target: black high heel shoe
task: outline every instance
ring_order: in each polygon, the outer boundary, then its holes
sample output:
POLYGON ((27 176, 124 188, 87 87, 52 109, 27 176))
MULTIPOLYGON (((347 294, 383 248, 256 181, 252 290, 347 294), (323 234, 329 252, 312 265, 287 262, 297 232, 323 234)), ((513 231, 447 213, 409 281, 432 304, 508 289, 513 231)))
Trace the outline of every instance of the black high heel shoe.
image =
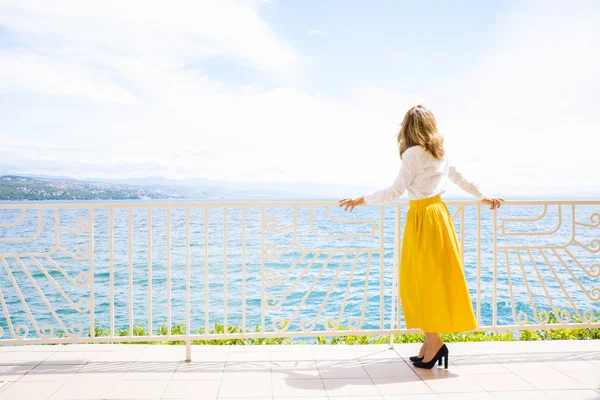
POLYGON ((434 357, 430 361, 425 363, 421 361, 414 362, 413 365, 418 368, 431 369, 435 366, 436 362, 441 366, 442 362, 442 359, 444 359, 444 368, 447 369, 448 367, 448 361, 449 351, 445 343, 438 351, 434 357))

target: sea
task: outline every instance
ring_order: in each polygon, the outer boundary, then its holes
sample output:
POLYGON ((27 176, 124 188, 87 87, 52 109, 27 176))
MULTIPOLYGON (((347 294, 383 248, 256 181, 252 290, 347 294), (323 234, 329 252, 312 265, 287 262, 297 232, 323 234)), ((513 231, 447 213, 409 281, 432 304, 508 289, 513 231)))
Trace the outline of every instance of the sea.
MULTIPOLYGON (((28 338, 88 335, 92 309, 95 324, 102 328, 128 331, 133 326, 156 332, 167 324, 185 324, 189 315, 191 333, 214 330, 216 324, 253 331, 314 332, 332 328, 374 330, 405 326, 401 312, 396 311, 397 287, 397 257, 401 251, 401 236, 408 206, 359 207, 350 213, 335 207, 312 206, 309 202, 281 206, 271 202, 260 206, 234 203, 186 206, 186 202, 145 204, 109 203, 70 203, 83 208, 37 209, 0 208, 0 340, 15 336, 28 338), (261 214, 265 225, 261 232, 261 214)), ((503 205, 495 218, 487 206, 473 206, 449 206, 463 250, 464 272, 479 326, 511 326, 545 321, 548 312, 558 311, 561 322, 588 320, 600 312, 600 202, 595 204, 503 205)))

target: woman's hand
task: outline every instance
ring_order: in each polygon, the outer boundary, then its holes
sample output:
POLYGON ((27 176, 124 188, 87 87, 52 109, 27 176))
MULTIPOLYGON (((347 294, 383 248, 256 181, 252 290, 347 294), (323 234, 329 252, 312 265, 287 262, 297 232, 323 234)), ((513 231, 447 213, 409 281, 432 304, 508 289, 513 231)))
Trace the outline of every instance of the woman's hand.
POLYGON ((490 209, 493 210, 500 207, 502 202, 506 201, 502 198, 486 197, 484 197, 481 201, 489 205, 490 205, 490 209))
POLYGON ((361 197, 351 198, 346 198, 339 200, 339 207, 345 207, 345 211, 349 211, 348 210, 349 207, 351 213, 355 207, 359 205, 365 204, 364 197, 365 196, 359 196, 361 197))

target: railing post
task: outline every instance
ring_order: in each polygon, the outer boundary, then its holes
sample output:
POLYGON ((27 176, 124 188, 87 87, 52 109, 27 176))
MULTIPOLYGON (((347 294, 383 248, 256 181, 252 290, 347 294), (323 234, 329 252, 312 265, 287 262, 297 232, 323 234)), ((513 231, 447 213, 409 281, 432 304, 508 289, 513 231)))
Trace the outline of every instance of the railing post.
POLYGON ((260 217, 260 223, 261 229, 260 227, 261 237, 261 251, 260 249, 261 257, 261 272, 260 276, 261 286, 261 302, 260 300, 261 308, 261 332, 265 333, 265 314, 264 283, 264 206, 261 206, 260 217))
MULTIPOLYGON (((399 264, 399 234, 400 212, 401 210, 399 205, 395 209, 394 240, 394 249, 392 277, 392 284, 391 307, 391 329, 394 330, 395 328, 395 323, 399 324, 399 320, 396 321, 397 290, 397 276, 399 264)), ((389 348, 393 350, 395 336, 394 334, 390 334, 389 341, 389 348)))
POLYGON ((133 292, 133 226, 132 220, 133 218, 133 209, 130 205, 128 208, 128 263, 129 267, 128 284, 128 291, 129 323, 129 336, 132 337, 134 336, 134 330, 133 313, 134 309, 133 304, 134 299, 133 292))
MULTIPOLYGON (((185 213, 185 234, 186 240, 185 244, 186 248, 185 272, 186 280, 186 308, 185 306, 186 314, 186 336, 190 337, 191 331, 191 275, 190 268, 191 270, 190 259, 190 208, 186 206, 185 213)), ((190 350, 190 344, 189 339, 186 342, 186 353, 188 353, 186 357, 186 361, 189 361, 191 359, 190 350)))
POLYGON ((384 265, 384 253, 385 249, 384 236, 384 227, 385 229, 384 220, 384 207, 380 205, 380 247, 379 251, 380 259, 380 313, 380 329, 383 330, 385 329, 384 320, 384 265))
POLYGON ((494 209, 493 212, 493 306, 493 314, 492 319, 493 317, 492 325, 494 329, 492 330, 496 331, 497 321, 497 209, 494 209))
POLYGON ((192 340, 188 339, 186 341, 186 357, 185 361, 187 362, 191 362, 191 341, 192 340))
POLYGON ((110 207, 109 214, 109 286, 109 303, 110 325, 110 337, 114 338, 115 329, 114 312, 114 209, 110 207))
POLYGON ((479 203, 477 206, 477 256, 476 260, 477 266, 477 298, 476 302, 477 320, 477 326, 479 327, 481 324, 481 206, 479 203))
POLYGON ((89 219, 90 241, 89 251, 90 269, 90 329, 90 338, 95 338, 95 317, 94 313, 95 301, 95 282, 94 259, 94 210, 92 207, 89 211, 89 219))

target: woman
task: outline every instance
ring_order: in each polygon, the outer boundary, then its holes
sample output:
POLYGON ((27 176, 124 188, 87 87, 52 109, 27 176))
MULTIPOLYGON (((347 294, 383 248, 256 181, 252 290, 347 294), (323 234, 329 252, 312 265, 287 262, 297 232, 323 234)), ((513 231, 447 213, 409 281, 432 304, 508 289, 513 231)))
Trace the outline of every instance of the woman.
POLYGON ((443 139, 438 130, 434 114, 423 106, 417 105, 406 113, 397 137, 402 164, 398 175, 391 187, 355 198, 346 198, 339 201, 339 206, 351 211, 358 205, 389 204, 407 190, 410 202, 403 239, 400 274, 400 293, 407 329, 417 328, 425 332, 425 339, 418 356, 410 357, 416 367, 430 369, 438 362, 445 361, 445 369, 448 364, 448 349, 439 336, 439 332, 453 332, 473 330, 477 327, 464 275, 459 245, 452 219, 440 196, 446 191, 447 180, 451 181, 476 198, 490 205, 492 210, 499 207, 503 199, 483 196, 477 185, 466 179, 447 158, 443 145, 443 139))

